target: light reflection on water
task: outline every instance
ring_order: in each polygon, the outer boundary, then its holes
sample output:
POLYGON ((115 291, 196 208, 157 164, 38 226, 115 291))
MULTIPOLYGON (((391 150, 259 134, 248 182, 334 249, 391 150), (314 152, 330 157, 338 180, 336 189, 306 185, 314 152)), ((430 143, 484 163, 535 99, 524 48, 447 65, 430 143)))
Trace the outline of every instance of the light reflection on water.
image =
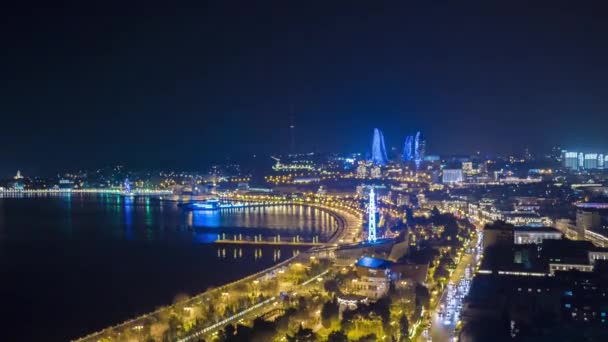
POLYGON ((15 327, 1 340, 65 341, 125 320, 171 302, 177 293, 193 294, 243 277, 282 261, 306 249, 283 246, 245 245, 221 245, 212 243, 223 233, 227 239, 239 234, 244 240, 259 237, 269 240, 279 236, 282 241, 291 241, 295 237, 310 241, 315 235, 323 242, 336 230, 331 215, 317 209, 299 206, 284 206, 227 210, 220 212, 185 212, 173 202, 163 202, 153 198, 95 194, 14 194, 0 196, 0 293, 10 293, 0 307, 6 326, 15 327), (69 326, 65 324, 65 317, 56 314, 59 304, 63 311, 72 313, 69 326))

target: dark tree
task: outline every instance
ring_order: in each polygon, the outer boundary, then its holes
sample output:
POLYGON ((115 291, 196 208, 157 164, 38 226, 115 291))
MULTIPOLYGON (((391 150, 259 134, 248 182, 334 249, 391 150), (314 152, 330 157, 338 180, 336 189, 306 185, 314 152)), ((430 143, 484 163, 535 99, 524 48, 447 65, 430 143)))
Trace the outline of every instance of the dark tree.
POLYGON ((313 331, 309 328, 305 328, 301 325, 300 325, 299 329, 293 337, 288 335, 286 337, 287 341, 292 342, 311 342, 316 341, 316 336, 313 331))
POLYGON ((358 342, 374 342, 378 341, 377 336, 374 334, 368 334, 370 335, 363 336, 356 341, 358 342))
POLYGON ((331 327, 332 322, 338 319, 339 315, 339 310, 338 305, 336 300, 334 299, 323 304, 321 312, 321 320, 324 327, 327 328, 331 327))
POLYGON ((333 280, 329 280, 324 283, 324 289, 329 293, 339 293, 339 286, 337 281, 332 279, 333 280))
POLYGON ((428 309, 429 304, 430 300, 430 297, 428 289, 424 286, 419 284, 417 284, 415 288, 415 292, 417 305, 419 301, 419 304, 426 309, 428 309))
POLYGON ((409 340, 409 323, 406 316, 402 315, 399 320, 399 326, 401 338, 400 336, 400 342, 405 342, 409 340))
POLYGON ((348 342, 348 340, 347 336, 344 332, 340 330, 341 331, 333 331, 333 332, 329 334, 327 342, 348 342))

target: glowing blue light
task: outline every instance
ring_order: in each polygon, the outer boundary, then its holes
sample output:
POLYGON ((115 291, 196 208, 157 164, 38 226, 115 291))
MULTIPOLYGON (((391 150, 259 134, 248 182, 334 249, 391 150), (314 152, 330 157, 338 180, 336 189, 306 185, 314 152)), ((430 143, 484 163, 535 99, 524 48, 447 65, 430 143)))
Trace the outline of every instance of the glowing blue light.
POLYGON ((372 146, 372 163, 376 165, 386 165, 388 160, 384 140, 383 135, 381 131, 377 128, 375 128, 373 137, 372 146))
POLYGON ((413 142, 413 136, 407 136, 405 140, 403 154, 403 160, 406 161, 412 161, 413 159, 413 152, 412 148, 413 142))
POLYGON ((193 226, 198 227, 206 227, 215 228, 221 226, 220 215, 219 211, 214 211, 205 210, 201 211, 193 211, 192 214, 193 222, 193 226))
POLYGON ((126 178, 124 182, 123 191, 124 189, 125 194, 131 194, 132 192, 131 186, 128 178, 126 178))

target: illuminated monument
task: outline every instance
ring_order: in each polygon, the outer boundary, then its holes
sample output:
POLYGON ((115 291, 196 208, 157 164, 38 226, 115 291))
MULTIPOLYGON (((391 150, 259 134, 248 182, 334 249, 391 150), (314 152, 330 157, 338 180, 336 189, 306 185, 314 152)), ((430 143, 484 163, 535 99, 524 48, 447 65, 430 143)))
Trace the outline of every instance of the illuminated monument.
POLYGON ((368 231, 368 242, 375 242, 376 240, 376 206, 375 195, 373 187, 372 186, 370 192, 369 196, 370 200, 369 204, 368 231))
POLYGON ((131 194, 132 192, 132 191, 129 179, 127 177, 124 182, 123 189, 124 193, 127 194, 131 194))
POLYGON ((406 136, 403 153, 403 161, 412 161, 413 159, 412 144, 413 146, 413 136, 406 136))
POLYGON ((376 165, 387 165, 387 155, 383 135, 379 129, 375 128, 374 131, 372 146, 372 163, 376 165))

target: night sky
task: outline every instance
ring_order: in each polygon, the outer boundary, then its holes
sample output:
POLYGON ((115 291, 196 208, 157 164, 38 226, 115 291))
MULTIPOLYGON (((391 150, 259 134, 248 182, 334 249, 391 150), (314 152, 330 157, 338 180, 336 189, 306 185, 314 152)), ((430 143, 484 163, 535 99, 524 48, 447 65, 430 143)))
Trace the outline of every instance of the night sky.
POLYGON ((51 7, 26 1, 0 8, 0 116, 0 172, 4 175, 19 168, 35 172, 82 167, 96 167, 118 162, 137 167, 197 168, 228 157, 238 160, 243 155, 285 152, 291 107, 295 116, 299 151, 366 152, 374 126, 383 129, 388 146, 402 146, 404 136, 420 129, 427 135, 429 152, 439 154, 498 153, 521 152, 525 146, 540 152, 552 146, 598 148, 608 153, 608 24, 603 7, 583 7, 580 1, 552 2, 505 1, 453 2, 453 6, 382 1, 275 1, 235 1, 195 2, 178 7, 174 1, 106 2, 77 1, 51 7))

